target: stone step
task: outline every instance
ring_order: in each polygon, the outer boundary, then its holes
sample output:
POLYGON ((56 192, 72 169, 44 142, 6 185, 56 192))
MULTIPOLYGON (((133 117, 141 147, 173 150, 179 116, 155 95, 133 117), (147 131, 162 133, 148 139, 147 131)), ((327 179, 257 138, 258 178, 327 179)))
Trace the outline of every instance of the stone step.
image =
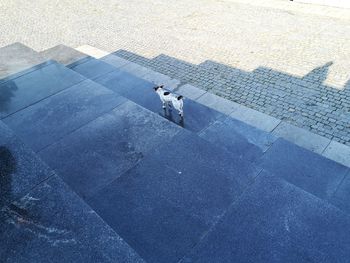
MULTIPOLYGON (((278 138, 270 134, 254 128, 235 119, 211 109, 192 100, 186 99, 185 108, 185 119, 182 127, 197 134, 208 141, 223 148, 227 149, 237 157, 240 157, 253 163, 258 162, 264 169, 280 176, 289 182, 317 196, 335 204, 343 209, 347 210, 346 202, 336 202, 333 200, 338 188, 343 185, 343 181, 349 172, 349 168, 339 164, 320 155, 297 146, 282 139, 275 140, 278 138)), ((152 91, 152 85, 146 81, 122 71, 122 67, 114 70, 101 61, 92 58, 81 63, 68 66, 86 76, 106 87, 111 89, 138 104, 152 111, 162 115, 162 111, 159 104, 159 99, 156 94, 152 91)), ((346 194, 343 193, 341 200, 347 200, 346 194)), ((174 119, 176 123, 180 123, 179 120, 174 119)))
POLYGON ((72 63, 84 58, 88 56, 84 53, 80 52, 77 50, 61 44, 40 52, 39 54, 44 58, 47 60, 54 60, 64 65, 72 64, 72 63))
POLYGON ((19 111, 67 88, 84 80, 85 78, 74 72, 65 70, 64 66, 53 61, 49 61, 43 63, 28 70, 20 73, 14 76, 10 76, 0 83, 1 98, 0 113, 0 119, 7 117, 19 111))
MULTIPOLYGON (((304 259, 305 253, 318 262, 325 261, 322 255, 339 253, 346 258, 347 252, 341 254, 349 241, 347 233, 342 231, 349 223, 349 217, 331 204, 335 200, 337 205, 346 211, 347 207, 342 207, 342 202, 349 200, 348 185, 349 172, 347 168, 288 142, 270 135, 189 99, 187 114, 208 113, 208 119, 185 116, 184 129, 165 118, 158 115, 159 101, 151 89, 154 84, 92 58, 85 58, 68 66, 89 78, 126 97, 125 101, 118 104, 109 112, 108 105, 95 115, 91 111, 97 111, 109 96, 118 101, 121 96, 110 94, 98 84, 85 85, 73 84, 67 89, 7 117, 16 129, 23 129, 15 119, 30 116, 40 124, 31 126, 32 137, 50 132, 62 122, 62 105, 69 102, 64 112, 67 120, 61 132, 70 129, 61 137, 45 138, 45 146, 38 147, 38 154, 118 233, 141 257, 150 262, 177 262, 181 260, 202 259, 207 247, 215 246, 215 233, 223 237, 221 252, 230 261, 236 258, 248 261, 250 253, 240 257, 241 253, 230 246, 230 239, 222 233, 225 229, 243 241, 244 246, 254 246, 255 235, 235 234, 240 228, 240 224, 226 225, 232 220, 248 222, 250 226, 256 226, 252 232, 259 237, 260 256, 271 259, 271 251, 286 259, 291 254, 298 260, 304 259), (299 243, 301 239, 307 245, 293 246, 287 250, 280 249, 279 244, 293 245, 299 243), (281 226, 274 232, 273 239, 268 239, 274 225, 281 226), (274 224, 267 224, 270 215, 276 215, 274 224), (339 241, 337 249, 326 245, 325 241, 333 244, 339 241), (308 239, 323 241, 312 246, 308 239), (78 125, 74 126, 74 116, 78 116, 78 125), (306 229, 310 229, 310 235, 305 237, 306 229), (100 95, 101 101, 91 102, 100 95), (287 218, 283 217, 288 211, 292 215, 287 218), (236 212, 241 216, 231 219, 236 212), (68 100, 71 95, 76 100, 68 100), (286 235, 291 239, 285 241, 286 235), (309 191, 315 195, 304 192, 309 191)), ((37 82, 38 75, 35 71, 27 75, 27 81, 37 82)), ((57 73, 57 78, 65 78, 69 68, 61 68, 62 73, 57 73)), ((73 227, 80 234, 87 230, 77 227, 73 227)), ((62 189, 54 183, 53 189, 62 189)), ((67 210, 72 214, 77 214, 73 209, 67 210)), ((217 259, 217 254, 213 253, 212 258, 217 259)), ((82 214, 77 215, 81 218, 87 218, 82 214)), ((56 206, 54 202, 50 202, 51 206, 56 206)), ((98 238, 95 232, 92 237, 98 238)))
POLYGON ((0 229, 2 244, 0 248, 0 256, 3 262, 32 262, 36 261, 47 262, 71 262, 75 261, 92 262, 144 262, 129 245, 124 242, 92 209, 75 194, 71 190, 40 158, 20 141, 7 126, 0 121, 0 185, 1 189, 0 206, 0 229))
POLYGON ((20 43, 15 43, 4 47, 0 48, 0 79, 3 79, 18 72, 31 68, 46 61, 45 59, 32 49, 20 43))

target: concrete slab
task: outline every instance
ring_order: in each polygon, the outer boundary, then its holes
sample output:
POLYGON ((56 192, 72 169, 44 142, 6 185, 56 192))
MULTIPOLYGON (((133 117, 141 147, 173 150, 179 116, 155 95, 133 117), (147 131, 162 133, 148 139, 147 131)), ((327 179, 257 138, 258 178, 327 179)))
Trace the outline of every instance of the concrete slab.
POLYGON ((233 111, 230 115, 230 116, 246 123, 260 129, 265 131, 270 132, 282 121, 280 120, 265 114, 241 105, 240 107, 233 111))
POLYGON ((10 45, 0 48, 0 79, 4 78, 21 71, 42 63, 46 60, 40 56, 37 52, 30 48, 20 43, 15 43, 10 45))
POLYGON ((40 261, 45 262, 125 262, 144 262, 119 236, 88 206, 75 194, 66 186, 58 176, 54 176, 17 201, 2 208, 1 213, 0 230, 1 238, 6 241, 6 245, 0 247, 0 254, 3 262, 16 262, 20 263, 40 261))
POLYGON ((197 99, 205 93, 206 93, 206 91, 198 88, 189 84, 186 84, 179 87, 175 90, 175 92, 193 100, 195 100, 197 99))
POLYGON ((243 160, 237 160, 228 152, 207 142, 188 132, 183 131, 162 147, 156 149, 142 162, 95 195, 89 202, 100 215, 107 222, 148 262, 178 262, 201 238, 221 216, 245 188, 247 183, 255 177, 258 171, 248 162, 243 160))
POLYGON ((257 161, 263 154, 273 143, 277 138, 271 134, 255 128, 240 121, 228 117, 225 119, 217 121, 206 129, 199 133, 199 136, 212 143, 227 149, 232 153, 239 158, 253 162, 257 161))
POLYGON ((53 171, 44 163, 26 146, 22 143, 4 123, 0 121, 0 189, 1 193, 0 200, 0 208, 5 204, 23 196, 34 187, 52 175, 53 171))
POLYGON ((230 114, 241 106, 241 105, 232 101, 227 100, 214 94, 207 92, 201 96, 195 101, 197 101, 202 104, 214 109, 218 111, 228 115, 230 114))
POLYGON ((61 44, 40 52, 39 54, 44 58, 47 60, 54 60, 64 65, 68 65, 79 60, 87 57, 87 55, 72 48, 61 44))
POLYGON ((181 262, 264 262, 268 263, 287 262, 347 262, 350 255, 348 247, 350 243, 350 221, 349 216, 327 203, 278 178, 270 177, 265 172, 252 187, 248 189, 223 218, 202 240, 189 255, 184 258, 181 262))
POLYGON ((34 150, 38 151, 51 144, 73 131, 101 115, 111 110, 127 100, 112 91, 90 80, 86 80, 76 85, 69 88, 57 94, 43 100, 16 113, 3 120, 24 142, 34 150))
POLYGON ((261 160, 261 164, 264 169, 278 176, 310 193, 323 199, 327 199, 333 195, 347 172, 348 168, 324 157, 289 142, 283 139, 279 138, 265 154, 261 160))
POLYGON ((162 118, 129 101, 119 106, 112 111, 103 115, 38 153, 72 188, 76 192, 83 198, 89 198, 97 191, 118 177, 137 163, 154 148, 168 141, 181 130, 178 126, 171 124, 162 118))
POLYGON ((346 166, 350 167, 350 147, 335 141, 331 141, 327 148, 325 150, 322 155, 326 157, 342 164, 346 166))
POLYGON ((35 67, 35 70, 27 74, 21 76, 14 79, 10 79, 3 83, 0 83, 0 118, 4 118, 41 100, 63 90, 84 80, 85 78, 60 64, 54 62, 39 68, 35 67))
POLYGON ((83 45, 76 48, 75 49, 80 52, 83 53, 87 54, 89 56, 93 57, 97 59, 107 56, 109 53, 99 49, 91 46, 89 45, 83 45))
POLYGON ((277 136, 285 139, 307 149, 317 153, 321 154, 328 145, 330 143, 330 139, 326 138, 303 129, 282 121, 273 131, 272 133, 277 136))

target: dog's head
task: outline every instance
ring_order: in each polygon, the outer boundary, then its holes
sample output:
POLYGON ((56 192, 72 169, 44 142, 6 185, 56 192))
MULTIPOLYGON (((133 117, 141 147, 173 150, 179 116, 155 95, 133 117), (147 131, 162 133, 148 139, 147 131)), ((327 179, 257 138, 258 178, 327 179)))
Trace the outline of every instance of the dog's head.
POLYGON ((163 85, 159 85, 161 86, 157 86, 153 88, 156 92, 158 89, 162 89, 163 87, 163 85))

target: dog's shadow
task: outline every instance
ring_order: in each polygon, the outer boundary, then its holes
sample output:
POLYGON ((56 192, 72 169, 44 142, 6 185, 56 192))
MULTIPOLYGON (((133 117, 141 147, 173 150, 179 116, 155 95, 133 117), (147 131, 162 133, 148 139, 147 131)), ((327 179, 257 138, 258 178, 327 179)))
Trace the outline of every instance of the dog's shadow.
POLYGON ((174 123, 175 123, 180 126, 184 128, 185 127, 184 118, 184 117, 177 116, 175 117, 173 116, 173 112, 171 108, 164 108, 162 113, 160 113, 158 114, 165 118, 174 123))

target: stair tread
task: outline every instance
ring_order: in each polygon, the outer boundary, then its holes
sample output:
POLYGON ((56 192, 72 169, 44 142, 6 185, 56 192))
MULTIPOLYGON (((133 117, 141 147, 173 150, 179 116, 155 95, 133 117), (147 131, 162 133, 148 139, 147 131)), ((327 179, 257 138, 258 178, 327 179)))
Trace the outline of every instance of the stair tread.
POLYGON ((36 152, 49 145, 104 113, 109 111, 126 101, 126 99, 90 80, 85 80, 73 86, 43 100, 14 114, 3 120, 8 126, 12 128, 21 139, 36 152))
POLYGON ((41 100, 67 88, 84 80, 85 78, 75 72, 67 70, 63 65, 53 62, 40 67, 29 73, 18 77, 14 79, 9 79, 5 82, 0 84, 1 97, 0 112, 0 118, 4 118, 41 100))
POLYGON ((36 51, 20 43, 14 43, 7 46, 0 48, 0 79, 5 78, 18 72, 42 63, 45 62, 45 59, 39 55, 36 51))
POLYGON ((244 262, 248 260, 254 262, 347 262, 350 252, 349 248, 350 240, 350 224, 349 217, 338 209, 308 193, 303 191, 279 178, 273 177, 268 173, 263 173, 256 182, 228 211, 222 219, 194 249, 191 253, 184 258, 182 262, 232 262, 233 257, 238 262, 244 262))
POLYGON ((67 65, 71 64, 86 57, 87 57, 87 55, 72 48, 61 44, 40 52, 39 54, 44 58, 47 60, 54 60, 60 63, 60 64, 67 65))

